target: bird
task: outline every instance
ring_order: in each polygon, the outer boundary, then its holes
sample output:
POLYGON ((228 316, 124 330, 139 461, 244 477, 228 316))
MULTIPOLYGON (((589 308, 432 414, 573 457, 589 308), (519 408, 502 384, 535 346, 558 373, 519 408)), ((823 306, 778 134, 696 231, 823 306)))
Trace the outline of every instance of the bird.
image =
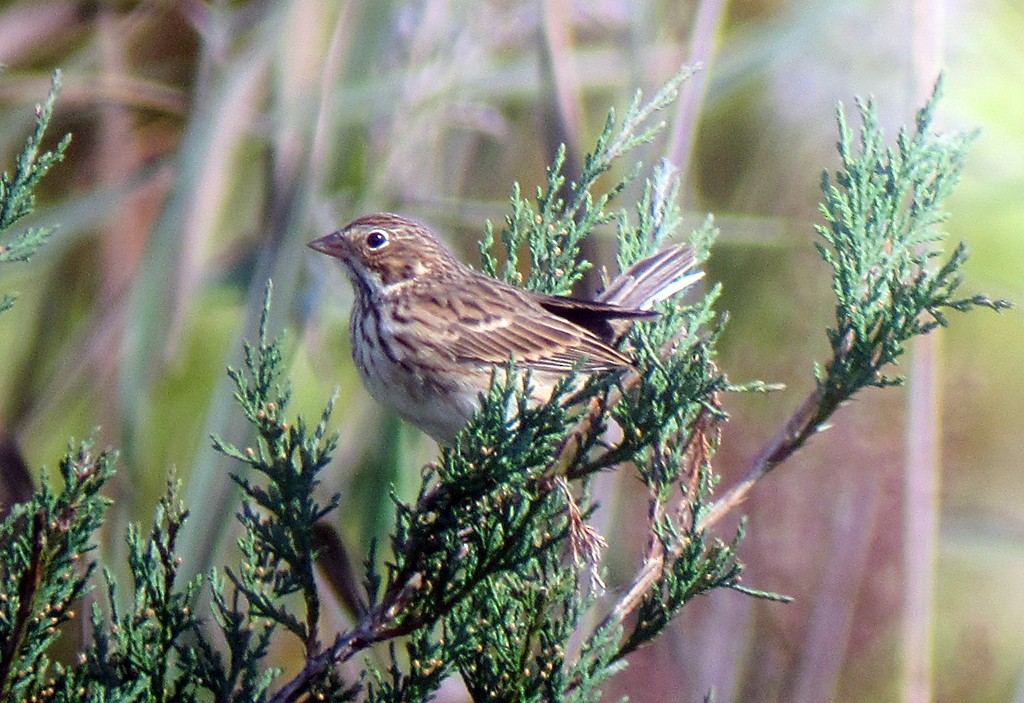
POLYGON ((635 366, 633 360, 615 345, 632 323, 658 317, 652 306, 677 294, 701 278, 691 245, 675 245, 640 261, 615 278, 595 300, 535 293, 494 279, 461 262, 429 228, 404 216, 384 212, 362 216, 340 229, 308 243, 308 247, 339 261, 355 292, 350 327, 352 357, 364 384, 372 398, 447 447, 478 409, 497 369, 505 368, 510 361, 530 374, 531 401, 546 402, 556 383, 574 370, 582 377, 635 366))

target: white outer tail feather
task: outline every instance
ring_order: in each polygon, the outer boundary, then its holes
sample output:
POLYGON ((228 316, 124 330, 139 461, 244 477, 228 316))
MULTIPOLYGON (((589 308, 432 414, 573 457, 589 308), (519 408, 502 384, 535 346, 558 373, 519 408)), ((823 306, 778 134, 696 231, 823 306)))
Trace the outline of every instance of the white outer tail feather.
POLYGON ((597 298, 599 302, 640 310, 648 310, 657 304, 678 294, 705 276, 700 270, 687 273, 695 264, 695 252, 691 246, 685 244, 670 248, 639 261, 624 272, 617 276, 597 298))

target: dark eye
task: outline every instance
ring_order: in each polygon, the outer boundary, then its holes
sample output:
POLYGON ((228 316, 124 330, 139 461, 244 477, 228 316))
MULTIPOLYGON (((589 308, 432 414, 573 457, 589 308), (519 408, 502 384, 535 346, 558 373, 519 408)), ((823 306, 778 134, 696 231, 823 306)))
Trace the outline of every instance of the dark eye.
POLYGON ((380 249, 387 245, 389 241, 387 233, 381 230, 373 230, 366 236, 366 243, 369 249, 374 250, 380 249))

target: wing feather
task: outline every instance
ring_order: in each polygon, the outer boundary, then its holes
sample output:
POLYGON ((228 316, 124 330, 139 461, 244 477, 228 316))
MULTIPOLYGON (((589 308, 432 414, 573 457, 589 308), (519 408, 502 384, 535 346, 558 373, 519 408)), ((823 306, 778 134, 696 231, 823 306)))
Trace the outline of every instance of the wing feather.
POLYGON ((586 329, 549 312, 525 291, 488 280, 486 286, 433 286, 430 291, 419 291, 418 299, 429 301, 429 309, 418 312, 454 319, 433 342, 436 349, 457 360, 492 365, 504 364, 513 356, 518 363, 537 370, 568 373, 575 364, 584 359, 581 369, 586 372, 594 372, 632 365, 631 360, 586 329))

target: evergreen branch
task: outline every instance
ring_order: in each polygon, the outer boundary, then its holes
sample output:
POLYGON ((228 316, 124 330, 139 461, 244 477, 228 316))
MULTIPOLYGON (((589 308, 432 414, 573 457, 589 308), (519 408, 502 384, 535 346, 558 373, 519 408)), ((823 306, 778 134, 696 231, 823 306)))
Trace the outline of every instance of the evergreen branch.
POLYGON ((682 83, 693 75, 694 68, 684 67, 645 103, 639 90, 620 121, 611 109, 593 151, 585 156, 579 181, 569 184, 571 196, 567 202, 560 197, 564 184, 565 145, 561 145, 547 173, 547 184, 535 192, 535 205, 525 198, 519 185, 515 184, 511 200, 512 212, 507 217, 501 235, 506 261, 504 269, 499 272, 493 250, 495 246, 493 228, 489 223, 480 247, 484 272, 510 283, 521 284, 529 290, 565 295, 592 265, 580 256, 580 242, 596 228, 620 216, 608 212, 608 206, 637 176, 639 165, 603 192, 594 192, 598 180, 611 169, 613 164, 638 146, 651 141, 665 127, 663 122, 651 123, 652 118, 676 99, 682 83), (525 245, 532 259, 529 274, 524 280, 519 270, 519 253, 525 245))
POLYGON ((133 581, 131 608, 123 613, 119 607, 113 575, 105 570, 111 615, 105 623, 97 606, 93 612, 93 641, 82 654, 82 665, 69 677, 77 692, 71 700, 81 700, 81 691, 91 691, 98 699, 139 696, 150 701, 179 700, 193 684, 192 679, 173 666, 174 656, 189 651, 182 640, 198 631, 200 621, 196 612, 196 604, 202 581, 199 576, 189 580, 180 590, 175 584, 182 561, 175 552, 177 537, 187 517, 187 512, 176 496, 181 485, 172 477, 160 502, 149 535, 144 537, 138 525, 130 525, 127 536, 128 559, 133 581))
MULTIPOLYGON (((35 207, 35 192, 41 180, 54 165, 62 160, 72 137, 68 134, 64 136, 52 151, 41 151, 43 139, 52 117, 53 108, 61 81, 61 72, 57 69, 52 75, 50 92, 43 103, 36 106, 34 131, 28 138, 17 159, 13 174, 6 171, 0 174, 0 263, 28 261, 54 231, 53 227, 31 228, 5 241, 9 231, 16 223, 31 213, 35 207)), ((4 294, 0 299, 0 313, 14 305, 16 294, 4 294)))
POLYGON ((88 579, 95 566, 93 561, 81 566, 82 557, 92 551, 91 536, 101 524, 108 502, 98 492, 113 473, 114 454, 107 451, 93 455, 90 442, 84 442, 77 447, 70 447, 59 467, 64 486, 56 493, 45 475, 39 489, 30 501, 13 506, 0 524, 0 543, 5 547, 5 559, 0 562, 0 632, 0 700, 28 700, 45 688, 51 662, 45 653, 59 635, 62 624, 76 616, 72 604, 88 590, 88 579))
MULTIPOLYGON (((283 367, 282 340, 267 333, 272 289, 268 286, 256 344, 245 344, 242 368, 228 370, 239 407, 255 431, 252 446, 240 448, 212 436, 213 446, 243 466, 232 478, 242 491, 240 566, 210 572, 213 633, 193 613, 201 578, 178 584, 176 540, 187 514, 171 481, 147 536, 134 524, 128 531, 128 559, 134 578, 127 608, 119 604, 112 572, 105 572, 110 613, 92 610, 93 638, 76 666, 53 663, 45 656, 93 568, 73 569, 106 505, 96 492, 109 473, 110 455, 92 459, 86 447, 62 464, 66 488, 57 496, 46 481, 31 503, 16 507, 0 525, 0 542, 12 555, 0 568, 0 698, 70 701, 346 701, 356 697, 375 703, 429 700, 449 676, 460 675, 473 700, 592 701, 629 654, 661 634, 693 598, 722 587, 777 602, 787 598, 743 585, 737 551, 746 523, 726 543, 709 529, 758 479, 798 449, 859 388, 894 384, 882 371, 902 354, 906 341, 947 323, 947 309, 1006 308, 1005 302, 958 294, 966 252, 962 246, 940 264, 942 204, 956 179, 970 135, 931 135, 932 96, 912 132, 901 131, 893 148, 884 147, 872 104, 857 103, 864 125, 856 142, 839 110, 841 171, 824 177, 820 252, 833 271, 837 323, 828 332, 833 358, 818 371, 816 388, 756 459, 749 478, 712 503, 723 391, 771 391, 761 382, 733 386, 717 368, 715 350, 724 321, 716 316, 717 285, 692 304, 673 299, 658 302, 659 318, 636 325, 618 342, 636 367, 584 381, 569 373, 546 403, 534 403, 530 376, 510 363, 496 372, 475 416, 435 463, 424 468, 419 495, 408 504, 394 497, 397 516, 387 561, 378 573, 373 547, 367 561, 365 594, 348 593, 357 624, 322 641, 321 598, 313 569, 323 543, 316 524, 334 514, 340 498, 313 499, 337 440, 326 432, 336 393, 313 428, 287 418, 291 392, 283 367), (630 468, 648 491, 647 542, 641 567, 596 628, 588 628, 601 588, 601 538, 587 522, 595 510, 588 481, 597 471, 630 468), (277 634, 302 642, 303 668, 273 689, 282 672, 266 664, 277 634), (385 668, 365 660, 357 683, 343 681, 337 665, 386 641, 385 668)), ((590 265, 579 257, 580 242, 597 226, 616 221, 622 270, 674 237, 682 222, 678 173, 665 161, 652 168, 632 217, 607 208, 640 168, 598 194, 596 185, 618 159, 662 129, 651 120, 676 97, 684 70, 645 103, 638 93, 620 121, 610 116, 576 183, 565 184, 563 147, 532 202, 515 187, 511 213, 500 235, 508 255, 502 278, 519 283, 518 256, 528 246, 532 265, 524 285, 534 290, 565 293, 590 265)), ((39 154, 40 130, 10 184, 35 185, 52 162, 39 154)), ((689 235, 700 262, 706 258, 717 232, 710 219, 689 235)), ((491 227, 481 249, 485 272, 500 274, 491 227)), ((31 254, 31 245, 0 252, 11 260, 31 254)))
POLYGON ((228 571, 228 576, 249 602, 252 617, 266 617, 283 626, 301 639, 308 654, 314 655, 320 651, 319 628, 320 598, 315 580, 316 543, 315 524, 338 507, 340 496, 332 496, 325 506, 313 500, 313 492, 319 484, 318 473, 326 467, 337 437, 324 438, 337 393, 330 399, 315 429, 311 433, 301 418, 293 426, 285 418, 291 393, 288 386, 280 382, 283 362, 280 340, 269 341, 268 324, 272 287, 268 283, 259 328, 259 340, 255 347, 248 344, 244 347, 245 369, 228 371, 236 386, 235 396, 258 436, 257 446, 242 451, 215 437, 211 438, 217 450, 244 463, 268 480, 265 487, 237 474, 231 476, 247 498, 237 516, 247 531, 239 544, 245 559, 240 574, 228 571), (296 591, 302 594, 305 614, 300 618, 294 616, 280 601, 296 591))
POLYGON ((904 354, 908 341, 946 323, 944 308, 964 312, 979 306, 998 311, 1009 308, 1010 303, 981 296, 957 298, 967 251, 962 243, 942 266, 931 265, 942 253, 941 246, 947 235, 938 226, 946 221, 945 202, 958 181, 972 133, 932 134, 932 122, 943 84, 940 77, 929 100, 917 115, 913 132, 901 128, 894 146, 886 147, 873 102, 856 102, 862 125, 856 143, 841 105, 837 111, 841 168, 832 176, 826 171, 822 178, 823 203, 820 208, 827 225, 815 227, 824 242, 816 244, 822 257, 832 269, 836 308, 836 326, 827 332, 833 357, 816 371, 816 385, 778 433, 758 452, 745 479, 732 487, 705 516, 703 526, 710 526, 742 501, 754 484, 826 426, 827 419, 856 393, 868 386, 884 387, 902 383, 902 378, 885 376, 882 371, 904 354))

